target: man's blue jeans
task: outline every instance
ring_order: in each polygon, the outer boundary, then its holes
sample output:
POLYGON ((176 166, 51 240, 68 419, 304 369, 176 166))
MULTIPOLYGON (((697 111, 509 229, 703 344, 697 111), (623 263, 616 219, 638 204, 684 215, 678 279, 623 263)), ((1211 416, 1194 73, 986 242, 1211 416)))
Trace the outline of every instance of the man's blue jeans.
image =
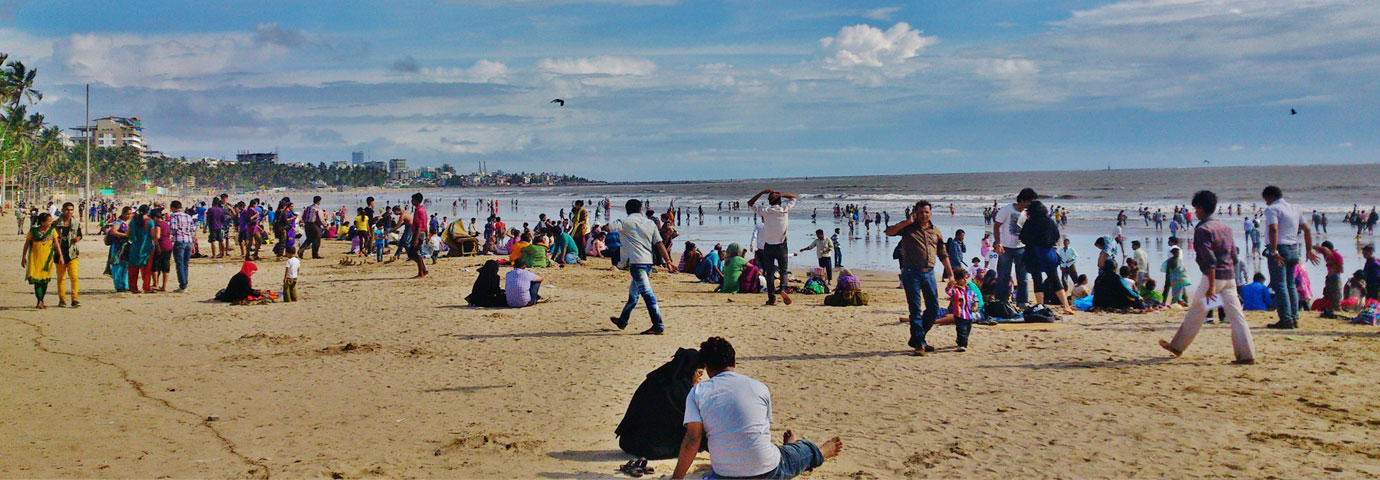
POLYGON ((1271 257, 1268 262, 1270 277, 1270 284, 1278 316, 1281 322, 1287 325, 1297 325, 1298 318, 1299 298, 1294 272, 1300 260, 1299 251, 1299 245, 1278 245, 1278 251, 1284 261, 1282 266, 1278 264, 1271 257))
POLYGON ((1016 285, 1015 300, 1017 305, 1023 306, 1027 303, 1028 295, 1025 279, 1027 275, 1026 265, 1023 259, 1025 248, 1005 248, 1003 253, 999 257, 998 264, 997 297, 1002 300, 1008 299, 1011 293, 1010 288, 1011 269, 1014 263, 1017 281, 1016 285))
POLYGON ((639 296, 646 301, 653 328, 659 330, 664 330, 662 319, 649 277, 654 266, 647 264, 632 264, 628 266, 631 277, 628 299, 619 317, 619 325, 626 325, 632 311, 636 306, 639 296))
POLYGON ((912 268, 902 268, 900 277, 906 296, 909 311, 910 327, 910 338, 908 344, 911 348, 918 349, 926 345, 926 335, 933 326, 937 317, 938 309, 937 287, 933 270, 923 271, 912 268))
POLYGON ((189 280, 188 266, 192 249, 191 242, 174 242, 173 251, 172 251, 179 284, 179 289, 185 290, 188 286, 189 280))
MULTIPOLYGON (((819 448, 811 441, 807 439, 803 439, 779 446, 780 454, 780 462, 776 468, 766 473, 752 478, 761 479, 772 479, 781 480, 794 478, 805 472, 822 465, 824 461, 823 455, 819 448)), ((733 477, 720 477, 715 474, 711 472, 703 477, 707 479, 727 479, 733 477)))

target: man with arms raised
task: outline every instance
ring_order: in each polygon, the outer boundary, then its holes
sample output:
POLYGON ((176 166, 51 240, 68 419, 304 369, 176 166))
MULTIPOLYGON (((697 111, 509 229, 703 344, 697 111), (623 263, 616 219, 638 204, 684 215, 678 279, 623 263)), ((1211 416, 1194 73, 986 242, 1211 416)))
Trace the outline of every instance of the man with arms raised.
POLYGON ((759 381, 735 372, 736 355, 730 343, 721 337, 711 337, 701 344, 699 354, 709 378, 693 387, 687 397, 684 420, 686 431, 672 478, 683 479, 692 465, 702 440, 707 439, 713 473, 705 478, 748 478, 789 479, 823 464, 824 460, 836 456, 842 448, 840 437, 834 437, 819 447, 809 440, 797 438, 793 431, 786 430, 783 445, 778 447, 771 443, 771 397, 768 388, 759 381))
POLYGON ((763 220, 763 229, 762 236, 759 240, 764 244, 759 259, 765 276, 768 296, 767 305, 774 305, 777 292, 777 274, 780 273, 780 294, 785 304, 789 305, 791 301, 785 292, 789 250, 786 242, 790 211, 796 204, 796 195, 766 189, 754 195, 747 203, 763 220), (767 205, 759 205, 757 202, 762 195, 767 195, 767 205))

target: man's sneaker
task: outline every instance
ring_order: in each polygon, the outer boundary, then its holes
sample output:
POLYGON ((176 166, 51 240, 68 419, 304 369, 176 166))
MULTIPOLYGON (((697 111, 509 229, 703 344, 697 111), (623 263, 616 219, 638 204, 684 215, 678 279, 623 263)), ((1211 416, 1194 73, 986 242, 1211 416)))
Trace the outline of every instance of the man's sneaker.
POLYGON ((1297 328, 1292 325, 1285 322, 1281 321, 1276 323, 1268 324, 1266 328, 1275 329, 1290 329, 1297 328))
POLYGON ((664 335, 664 330, 660 328, 653 327, 640 333, 640 335, 664 335))
POLYGON ((610 321, 620 330, 624 330, 627 326, 627 322, 621 320, 617 317, 610 317, 610 321))

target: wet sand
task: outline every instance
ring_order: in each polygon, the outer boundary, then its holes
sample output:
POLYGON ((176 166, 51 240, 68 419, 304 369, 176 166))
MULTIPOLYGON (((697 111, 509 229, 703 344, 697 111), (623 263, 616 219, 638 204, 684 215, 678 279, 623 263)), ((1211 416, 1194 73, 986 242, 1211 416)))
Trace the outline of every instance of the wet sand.
MULTIPOLYGON (((105 247, 95 238, 83 242, 82 308, 34 310, 32 292, 18 267, 19 237, 6 231, 0 238, 11 272, 0 279, 0 404, 0 477, 120 478, 141 477, 288 478, 308 477, 605 478, 630 457, 620 452, 613 431, 641 377, 675 353, 712 335, 728 337, 737 348, 740 372, 761 380, 773 390, 775 437, 790 428, 809 439, 843 436, 847 449, 808 478, 871 478, 1380 477, 1380 400, 1375 394, 1380 332, 1304 313, 1301 331, 1266 331, 1274 314, 1251 312, 1259 365, 1232 367, 1228 328, 1208 325, 1183 358, 1171 359, 1155 342, 1172 336, 1183 311, 1136 315, 1081 314, 1056 325, 976 327, 967 353, 953 353, 953 327, 937 327, 930 338, 940 351, 920 359, 907 355, 904 297, 891 273, 863 274, 873 305, 850 308, 823 307, 821 296, 797 296, 792 306, 764 307, 764 295, 715 295, 688 275, 657 274, 652 278, 669 328, 663 337, 637 336, 649 323, 641 305, 627 331, 616 331, 607 321, 625 301, 627 276, 596 260, 591 266, 544 270, 550 302, 520 310, 473 310, 464 305, 480 259, 442 259, 426 280, 407 280, 414 268, 408 263, 340 267, 345 242, 327 242, 327 260, 305 260, 299 287, 302 302, 242 307, 208 301, 238 268, 238 261, 194 260, 188 294, 117 295, 101 272, 105 247)), ((256 287, 280 287, 282 266, 261 261, 256 287)), ((658 476, 669 475, 675 460, 653 461, 658 476)))

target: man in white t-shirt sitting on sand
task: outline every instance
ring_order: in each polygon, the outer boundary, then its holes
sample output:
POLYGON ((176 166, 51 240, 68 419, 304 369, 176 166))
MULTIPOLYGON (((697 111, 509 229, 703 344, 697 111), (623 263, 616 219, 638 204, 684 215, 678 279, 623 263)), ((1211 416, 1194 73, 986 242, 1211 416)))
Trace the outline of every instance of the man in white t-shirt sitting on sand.
POLYGON ((789 479, 823 464, 824 460, 836 456, 842 448, 842 442, 837 435, 819 447, 808 439, 799 439, 790 429, 785 432, 783 446, 772 445, 770 432, 771 412, 770 391, 761 382, 735 372, 735 353, 730 343, 721 337, 712 337, 701 344, 699 353, 709 378, 693 387, 687 397, 684 420, 686 431, 672 479, 683 479, 692 465, 701 441, 707 436, 712 470, 705 478, 746 478, 789 479))

